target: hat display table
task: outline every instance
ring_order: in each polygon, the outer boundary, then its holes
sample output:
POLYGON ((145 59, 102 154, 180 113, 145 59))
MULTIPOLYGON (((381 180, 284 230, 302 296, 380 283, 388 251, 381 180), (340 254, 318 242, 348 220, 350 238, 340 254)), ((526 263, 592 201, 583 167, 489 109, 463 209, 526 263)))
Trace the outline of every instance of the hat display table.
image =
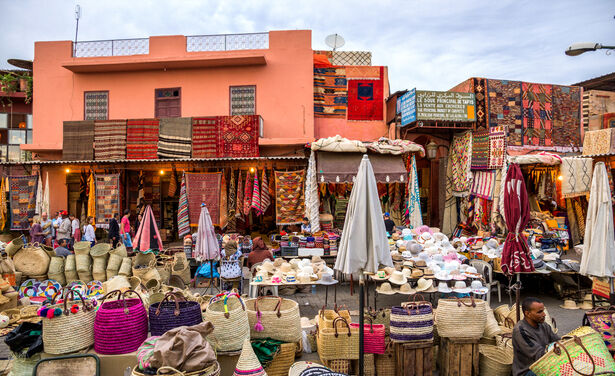
POLYGON ((433 340, 428 341, 408 342, 403 343, 399 342, 394 342, 397 375, 404 376, 431 376, 433 373, 433 340))
POLYGON ((438 355, 438 361, 441 376, 464 375, 479 375, 479 338, 454 338, 440 337, 440 347, 438 355))

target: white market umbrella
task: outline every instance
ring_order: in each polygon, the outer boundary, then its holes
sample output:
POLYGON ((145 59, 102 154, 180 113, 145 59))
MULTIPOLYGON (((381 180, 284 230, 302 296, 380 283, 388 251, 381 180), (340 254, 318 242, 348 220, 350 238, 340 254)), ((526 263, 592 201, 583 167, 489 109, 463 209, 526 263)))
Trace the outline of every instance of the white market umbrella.
POLYGON ((360 349, 359 368, 359 375, 363 376, 364 350, 363 346, 364 332, 364 287, 363 272, 376 273, 381 265, 392 267, 393 264, 389 249, 383 217, 378 194, 377 185, 372 166, 367 155, 363 155, 351 193, 348 204, 345 221, 337 257, 334 268, 345 274, 359 273, 360 282, 359 301, 359 345, 360 349))
POLYGON ((315 152, 311 151, 306 177, 305 192, 305 216, 310 220, 311 233, 320 232, 319 209, 319 195, 316 174, 316 169, 315 152))
POLYGON ((604 162, 597 162, 594 168, 587 214, 582 258, 580 266, 580 273, 584 275, 589 275, 599 277, 612 277, 615 270, 615 240, 613 224, 613 215, 611 194, 607 172, 604 162))
POLYGON ((43 191, 43 189, 41 175, 40 173, 38 174, 37 189, 36 194, 35 211, 37 215, 41 215, 42 213, 43 191))
POLYGON ((420 196, 419 183, 415 157, 413 154, 412 159, 409 184, 408 193, 408 210, 409 224, 410 228, 417 228, 423 225, 422 218, 420 203, 420 196))
POLYGON ((219 244, 217 239, 209 212, 205 204, 202 204, 199 218, 196 243, 194 254, 197 261, 210 260, 214 260, 218 259, 220 253, 219 244))

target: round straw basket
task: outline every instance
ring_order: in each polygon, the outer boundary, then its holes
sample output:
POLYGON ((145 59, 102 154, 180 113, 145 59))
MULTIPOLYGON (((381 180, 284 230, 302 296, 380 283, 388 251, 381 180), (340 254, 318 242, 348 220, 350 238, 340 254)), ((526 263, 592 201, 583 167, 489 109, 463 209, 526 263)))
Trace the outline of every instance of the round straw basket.
POLYGON ((486 301, 471 299, 439 299, 438 306, 435 317, 435 321, 439 336, 452 338, 463 337, 480 338, 484 334, 486 323, 486 311, 485 307, 486 301), (463 327, 463 331, 458 330, 463 327))
POLYGON ((513 359, 513 353, 512 349, 508 350, 500 348, 496 346, 488 345, 479 345, 480 361, 479 369, 481 376, 507 376, 511 374, 511 371, 513 359))
POLYGON ((11 256, 15 255, 19 250, 21 250, 24 244, 23 238, 20 236, 10 241, 6 247, 5 250, 8 255, 11 256))
POLYGON ((169 262, 164 262, 161 264, 159 263, 156 267, 157 270, 160 276, 160 278, 161 282, 166 284, 168 283, 171 276, 171 272, 172 264, 169 262))
POLYGON ((156 291, 161 288, 160 281, 156 279, 149 279, 145 284, 145 288, 150 291, 156 291))
POLYGON ((131 258, 127 257, 124 257, 118 273, 120 275, 126 276, 130 276, 131 274, 131 266, 132 262, 131 258))
POLYGON ((50 258, 40 247, 24 247, 12 257, 16 270, 21 272, 25 275, 30 275, 28 276, 47 274, 50 258))
POLYGON ((297 302, 292 300, 274 296, 270 297, 261 296, 255 299, 250 299, 246 301, 246 305, 250 327, 251 338, 270 338, 281 341, 295 343, 301 341, 301 328, 299 307, 297 302))
POLYGON ((208 340, 217 351, 233 351, 240 350, 243 346, 244 339, 250 339, 250 330, 248 316, 243 302, 241 298, 235 294, 217 297, 212 299, 203 316, 204 320, 209 321, 214 325, 214 330, 212 334, 208 336, 208 340))
POLYGON ((111 245, 108 243, 97 243, 97 244, 90 248, 90 255, 93 257, 106 257, 111 249, 111 245))
POLYGON ((65 312, 61 315, 50 319, 45 317, 42 319, 43 327, 43 334, 44 352, 55 355, 65 354, 84 349, 94 344, 94 323, 96 311, 89 302, 83 300, 78 292, 71 290, 64 292, 64 302, 61 304, 50 305, 50 309, 60 308, 65 312), (71 304, 79 304, 79 310, 75 313, 70 312, 68 304, 69 300, 71 304), (72 298, 78 295, 82 301, 76 301, 72 298))
POLYGON ((101 256, 103 257, 94 257, 93 259, 92 270, 92 274, 95 280, 103 281, 106 280, 106 269, 105 271, 107 261, 105 256, 101 256))
POLYGON ((177 253, 174 255, 174 259, 172 267, 171 274, 179 276, 183 281, 184 283, 189 284, 191 281, 190 265, 186 257, 185 253, 177 253))
POLYGON ((156 258, 154 254, 150 252, 151 253, 147 253, 137 252, 136 256, 134 258, 134 266, 139 266, 143 265, 146 266, 150 266, 152 262, 152 261, 156 262, 156 258))
POLYGON ((295 356, 297 345, 294 343, 281 343, 279 352, 274 356, 272 361, 269 365, 265 370, 268 376, 284 376, 288 375, 289 369, 295 361, 295 356))
POLYGON ((128 255, 126 247, 122 244, 120 245, 119 245, 114 249, 109 251, 110 254, 113 254, 118 255, 122 257, 127 257, 128 255))
POLYGON ((103 283, 105 294, 115 290, 126 290, 131 289, 131 285, 128 280, 125 276, 115 276, 103 283))
POLYGON ((142 280, 146 282, 151 280, 155 280, 159 281, 161 280, 161 276, 158 271, 157 268, 152 266, 147 272, 143 274, 142 280))
POLYGON ((486 311, 487 319, 485 329, 483 336, 488 338, 492 338, 496 335, 501 333, 501 330, 492 310, 487 307, 489 306, 486 306, 486 311))
POLYGON ((90 249, 90 242, 86 241, 79 241, 81 242, 76 242, 73 246, 74 251, 76 256, 77 255, 89 255, 90 249))
POLYGON ((498 322, 499 323, 503 323, 506 317, 510 311, 510 309, 508 305, 504 304, 499 306, 493 311, 495 318, 498 322))
POLYGON ((91 259, 89 255, 81 255, 77 254, 76 256, 75 254, 76 264, 76 269, 78 273, 83 273, 90 272, 91 270, 91 259))
MULTIPOLYGON (((214 363, 206 368, 202 370, 191 372, 183 372, 171 367, 165 366, 161 367, 157 372, 156 375, 173 376, 216 376, 220 375, 220 366, 218 362, 214 360, 214 363)), ((141 373, 137 364, 133 369, 131 376, 147 376, 147 374, 141 373)))

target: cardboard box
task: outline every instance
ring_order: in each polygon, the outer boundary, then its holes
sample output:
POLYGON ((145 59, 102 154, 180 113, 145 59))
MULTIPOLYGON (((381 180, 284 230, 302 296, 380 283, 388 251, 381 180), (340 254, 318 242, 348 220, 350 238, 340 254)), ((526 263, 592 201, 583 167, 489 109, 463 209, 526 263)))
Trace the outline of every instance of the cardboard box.
MULTIPOLYGON (((96 355, 100 360, 100 376, 121 376, 125 375, 125 372, 128 368, 128 374, 130 375, 134 366, 136 366, 137 362, 136 352, 118 355, 105 355, 96 353, 93 348, 87 351, 87 353, 96 355)), ((54 355, 46 353, 42 353, 41 358, 60 357, 63 355, 54 355)), ((65 355, 71 355, 70 353, 65 355)))

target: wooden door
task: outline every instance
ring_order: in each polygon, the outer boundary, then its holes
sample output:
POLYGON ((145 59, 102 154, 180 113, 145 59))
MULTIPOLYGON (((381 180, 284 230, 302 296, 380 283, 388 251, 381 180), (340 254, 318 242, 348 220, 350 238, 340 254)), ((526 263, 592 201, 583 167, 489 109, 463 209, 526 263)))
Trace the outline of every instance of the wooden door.
POLYGON ((166 88, 162 89, 155 89, 155 118, 170 117, 181 117, 181 88, 166 88))

